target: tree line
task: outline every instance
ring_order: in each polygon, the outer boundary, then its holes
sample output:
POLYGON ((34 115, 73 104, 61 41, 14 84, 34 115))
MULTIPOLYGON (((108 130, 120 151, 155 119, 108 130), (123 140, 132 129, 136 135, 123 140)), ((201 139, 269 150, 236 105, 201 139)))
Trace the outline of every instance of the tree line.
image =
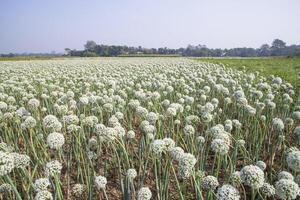
POLYGON ((28 53, 24 54, 0 54, 1 57, 29 56, 76 56, 83 57, 106 56, 171 56, 179 56, 202 57, 257 57, 280 56, 288 56, 292 57, 296 56, 300 56, 300 45, 288 45, 283 41, 279 39, 275 39, 271 44, 264 44, 259 48, 246 48, 248 47, 236 48, 225 49, 217 48, 209 48, 205 45, 189 45, 185 48, 180 48, 174 49, 165 47, 163 48, 152 48, 134 47, 115 45, 110 45, 98 44, 95 42, 90 40, 86 42, 84 46, 84 50, 79 50, 67 48, 65 50, 65 54, 58 54, 54 52, 43 54, 32 54, 28 53))
POLYGON ((127 56, 150 55, 174 55, 183 56, 206 57, 257 57, 280 56, 300 56, 300 45, 288 45, 283 41, 279 39, 275 39, 271 45, 267 44, 263 44, 260 48, 246 48, 248 47, 238 48, 225 49, 217 48, 209 48, 205 45, 189 45, 185 48, 181 48, 175 49, 165 47, 163 48, 153 48, 133 47, 113 45, 108 45, 98 44, 93 41, 87 41, 84 46, 84 50, 79 50, 66 48, 65 50, 67 55, 72 56, 84 56, 88 57, 97 56, 127 56))

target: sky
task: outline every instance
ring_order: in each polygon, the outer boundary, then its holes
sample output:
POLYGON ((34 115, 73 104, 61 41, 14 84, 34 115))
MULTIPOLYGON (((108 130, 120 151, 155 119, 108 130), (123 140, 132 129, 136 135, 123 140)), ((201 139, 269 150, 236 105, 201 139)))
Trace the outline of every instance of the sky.
POLYGON ((174 48, 185 47, 189 44, 195 45, 204 44, 211 48, 258 47, 264 43, 270 43, 277 38, 281 39, 288 44, 300 44, 300 0, 0 0, 0 53, 18 53, 29 52, 33 53, 54 51, 63 53, 65 48, 82 49, 87 40, 93 40, 99 44, 153 47, 165 47, 174 48))

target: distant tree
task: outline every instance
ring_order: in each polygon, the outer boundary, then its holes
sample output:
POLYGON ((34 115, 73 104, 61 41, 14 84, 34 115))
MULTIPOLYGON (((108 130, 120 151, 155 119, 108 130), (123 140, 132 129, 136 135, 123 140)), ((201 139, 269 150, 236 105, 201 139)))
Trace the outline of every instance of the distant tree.
POLYGON ((71 49, 69 48, 65 48, 65 53, 66 55, 70 55, 71 53, 71 49))
POLYGON ((285 53, 286 43, 279 39, 275 39, 272 43, 271 50, 271 55, 274 56, 281 56, 285 55, 285 53))
POLYGON ((270 45, 266 44, 264 44, 259 48, 258 53, 258 55, 261 56, 270 56, 271 52, 271 48, 270 45))
POLYGON ((277 49, 281 49, 286 47, 286 43, 283 41, 279 39, 275 39, 272 43, 272 48, 277 49))
POLYGON ((92 52, 94 52, 97 46, 96 42, 90 40, 89 42, 88 40, 84 46, 85 50, 92 52))

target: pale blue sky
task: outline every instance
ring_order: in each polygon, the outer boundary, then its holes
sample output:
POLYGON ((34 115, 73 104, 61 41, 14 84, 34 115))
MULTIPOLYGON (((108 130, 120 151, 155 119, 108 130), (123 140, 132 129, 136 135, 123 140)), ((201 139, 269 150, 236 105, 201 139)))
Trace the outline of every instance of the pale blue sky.
POLYGON ((0 0, 0 53, 17 52, 49 52, 53 50, 57 52, 63 52, 65 47, 81 49, 86 40, 93 40, 98 43, 107 44, 152 47, 162 47, 166 46, 172 48, 185 47, 189 44, 205 44, 209 47, 218 48, 245 47, 243 46, 258 47, 263 43, 269 43, 276 38, 280 38, 289 44, 293 43, 300 44, 300 0, 104 0, 0 0))

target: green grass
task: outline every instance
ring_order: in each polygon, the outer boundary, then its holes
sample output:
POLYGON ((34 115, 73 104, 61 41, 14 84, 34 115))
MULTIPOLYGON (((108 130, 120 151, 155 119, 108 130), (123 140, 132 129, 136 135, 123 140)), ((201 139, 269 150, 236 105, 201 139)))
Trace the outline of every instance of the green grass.
POLYGON ((297 84, 298 76, 300 72, 300 58, 276 58, 271 58, 193 58, 196 60, 220 64, 221 63, 228 67, 241 70, 244 65, 246 70, 252 72, 259 71, 261 75, 268 76, 272 74, 276 76, 280 76, 281 77, 295 86, 300 84, 297 84))

